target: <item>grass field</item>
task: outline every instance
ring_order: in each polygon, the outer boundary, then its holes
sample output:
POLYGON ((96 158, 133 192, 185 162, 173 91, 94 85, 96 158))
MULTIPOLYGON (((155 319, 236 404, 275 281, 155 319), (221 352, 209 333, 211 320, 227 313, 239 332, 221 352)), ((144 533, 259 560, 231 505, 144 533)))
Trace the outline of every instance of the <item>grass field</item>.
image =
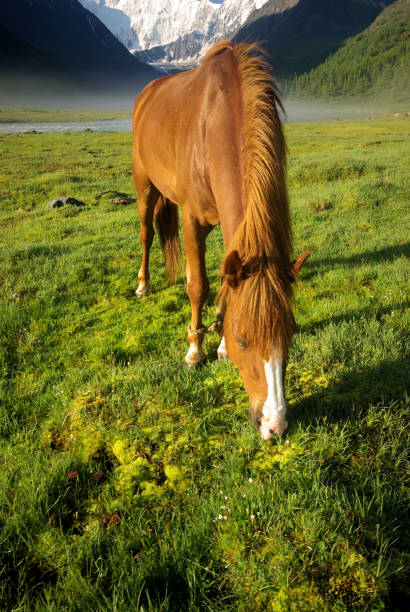
MULTIPOLYGON (((291 349, 286 386, 290 426, 284 438, 263 442, 247 417, 247 398, 234 365, 216 362, 217 336, 206 338, 209 360, 201 370, 188 371, 183 364, 189 308, 182 277, 174 287, 168 287, 159 246, 155 238, 152 259, 152 296, 140 302, 134 297, 140 253, 136 205, 122 206, 94 196, 109 189, 133 194, 130 166, 131 135, 91 133, 1 136, 0 199, 0 609, 5 610, 203 610, 282 611, 407 610, 409 605, 408 508, 408 308, 408 119, 288 125, 289 183, 296 253, 308 247, 312 252, 296 291, 295 314, 298 326, 291 349), (64 194, 83 200, 87 206, 46 211, 46 202, 64 194)), ((205 321, 214 321, 219 266, 223 247, 219 229, 208 240, 208 264, 212 297, 205 321)))
POLYGON ((114 110, 79 110, 57 109, 50 109, 16 106, 6 106, 0 104, 0 123, 48 122, 86 121, 95 121, 125 119, 131 118, 131 112, 114 110))

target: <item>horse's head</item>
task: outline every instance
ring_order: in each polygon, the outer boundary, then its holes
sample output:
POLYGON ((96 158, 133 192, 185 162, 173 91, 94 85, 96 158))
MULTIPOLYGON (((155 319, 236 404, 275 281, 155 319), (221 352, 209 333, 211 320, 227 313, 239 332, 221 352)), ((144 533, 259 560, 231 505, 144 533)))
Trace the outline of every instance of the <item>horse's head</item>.
POLYGON ((294 318, 290 304, 292 292, 292 282, 297 279, 301 267, 309 254, 309 250, 302 253, 289 267, 280 268, 265 261, 255 266, 243 264, 237 251, 231 251, 226 257, 224 263, 224 274, 221 298, 223 302, 224 314, 223 332, 228 356, 238 367, 250 400, 250 414, 260 431, 262 438, 269 439, 272 434, 282 434, 287 427, 285 402, 283 388, 289 344, 294 330, 294 318))

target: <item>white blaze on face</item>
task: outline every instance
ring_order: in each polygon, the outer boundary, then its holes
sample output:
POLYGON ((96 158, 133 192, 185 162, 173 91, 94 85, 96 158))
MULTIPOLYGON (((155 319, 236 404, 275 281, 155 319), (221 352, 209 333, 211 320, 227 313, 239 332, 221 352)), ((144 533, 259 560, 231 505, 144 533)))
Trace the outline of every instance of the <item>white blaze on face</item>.
POLYGON ((272 353, 268 362, 264 361, 264 366, 268 392, 263 408, 260 428, 260 432, 263 439, 270 439, 272 433, 281 435, 287 427, 287 422, 285 419, 286 413, 286 409, 283 386, 282 365, 282 360, 276 351, 272 353))

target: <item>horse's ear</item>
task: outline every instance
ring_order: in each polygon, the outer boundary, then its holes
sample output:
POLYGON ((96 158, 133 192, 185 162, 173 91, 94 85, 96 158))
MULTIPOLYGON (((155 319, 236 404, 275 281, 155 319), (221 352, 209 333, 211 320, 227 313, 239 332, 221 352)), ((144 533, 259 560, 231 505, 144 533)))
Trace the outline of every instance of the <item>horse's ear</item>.
POLYGON ((291 281, 295 281, 298 279, 300 270, 302 266, 310 254, 310 250, 306 250, 298 256, 296 260, 295 260, 289 265, 288 272, 291 281))
POLYGON ((243 267, 238 253, 235 249, 226 256, 224 263, 224 277, 226 281, 231 288, 237 288, 244 276, 243 267))

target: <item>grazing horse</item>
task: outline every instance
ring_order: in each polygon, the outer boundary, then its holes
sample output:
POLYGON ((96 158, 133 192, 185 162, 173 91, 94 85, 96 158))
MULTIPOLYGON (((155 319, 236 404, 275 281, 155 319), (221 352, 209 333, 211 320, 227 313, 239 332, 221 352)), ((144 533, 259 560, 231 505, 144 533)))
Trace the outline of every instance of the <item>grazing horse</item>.
POLYGON ((149 293, 149 253, 154 234, 153 221, 155 217, 171 283, 176 278, 180 250, 178 232, 178 205, 181 209, 186 263, 187 289, 193 314, 188 329, 189 349, 185 359, 188 366, 197 365, 205 359, 202 344, 206 329, 202 323, 202 310, 208 296, 209 286, 205 265, 205 239, 214 226, 221 224, 225 250, 222 272, 222 286, 218 296, 218 321, 223 324, 222 339, 218 352, 220 358, 228 356, 238 367, 250 400, 250 412, 263 438, 269 439, 273 433, 281 434, 287 427, 283 387, 289 343, 294 329, 294 319, 291 308, 292 284, 309 252, 305 251, 291 264, 291 231, 285 177, 286 146, 277 108, 281 103, 266 62, 257 46, 222 41, 211 49, 196 69, 155 80, 146 87, 136 100, 133 113, 133 176, 138 198, 142 259, 136 296, 143 297, 149 293))

